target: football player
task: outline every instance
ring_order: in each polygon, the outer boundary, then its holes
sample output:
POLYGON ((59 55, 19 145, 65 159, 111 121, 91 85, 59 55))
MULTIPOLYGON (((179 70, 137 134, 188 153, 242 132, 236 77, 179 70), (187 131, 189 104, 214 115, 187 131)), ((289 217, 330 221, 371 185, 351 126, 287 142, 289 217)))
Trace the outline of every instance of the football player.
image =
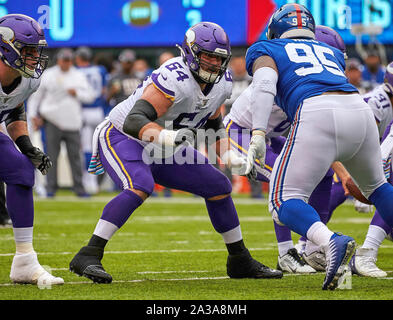
MULTIPOLYGON (((392 240, 392 227, 385 222, 377 208, 371 222, 364 242, 362 246, 358 248, 350 263, 351 268, 353 273, 363 276, 376 277, 386 277, 387 273, 377 267, 376 263, 378 251, 381 244, 385 238, 392 240)), ((370 105, 370 101, 374 100, 371 105, 380 131, 386 118, 392 118, 393 94, 393 61, 387 66, 384 80, 384 84, 373 90, 380 93, 372 95, 368 102, 370 105), (381 117, 379 123, 377 115, 382 113, 386 115, 381 117)), ((391 160, 393 148, 393 131, 392 127, 393 121, 387 126, 382 138, 381 149, 382 157, 382 161, 385 173, 389 183, 393 184, 392 168, 392 164, 391 160)))
POLYGON ((89 84, 93 90, 96 98, 91 104, 82 104, 82 112, 83 126, 81 130, 81 144, 85 159, 85 169, 83 172, 83 184, 89 194, 96 194, 99 190, 97 176, 88 173, 88 167, 91 159, 92 141, 93 133, 97 125, 104 120, 104 110, 106 102, 104 97, 105 95, 107 79, 107 72, 104 66, 92 65, 91 63, 93 56, 91 49, 87 47, 80 47, 75 52, 75 65, 85 74, 89 84))
POLYGON ((9 14, 0 18, 0 35, 1 39, 0 50, 1 57, 0 66, 0 82, 1 86, 0 99, 1 106, 0 121, 5 122, 7 131, 11 139, 6 135, 0 132, 0 141, 2 152, 2 156, 0 160, 0 179, 7 184, 6 197, 8 210, 13 226, 16 250, 11 267, 10 278, 14 283, 21 283, 55 285, 64 283, 63 279, 51 275, 39 264, 36 253, 33 248, 33 226, 34 210, 33 197, 34 171, 36 167, 44 176, 52 165, 48 156, 32 145, 27 128, 26 117, 24 102, 39 86, 40 82, 39 78, 48 64, 48 57, 43 54, 43 48, 47 46, 43 31, 38 23, 30 17, 20 14, 9 14), (18 146, 19 150, 15 147, 14 142, 18 146))
MULTIPOLYGON (((388 125, 393 119, 393 101, 392 97, 393 79, 393 61, 388 66, 385 73, 384 83, 380 85, 370 92, 362 96, 369 105, 373 112, 378 128, 380 138, 381 140, 388 125)), ((335 209, 347 199, 347 195, 344 191, 340 179, 335 179, 332 192, 330 208, 329 211, 331 215, 335 209)), ((360 212, 373 212, 373 206, 365 204, 355 199, 355 209, 360 212)))
MULTIPOLYGON (((319 250, 320 248, 304 238, 304 246, 300 252, 295 249, 291 235, 291 230, 285 226, 281 226, 274 222, 279 254, 277 268, 281 270, 293 273, 310 273, 325 270, 325 261, 323 253, 319 250), (309 265, 305 263, 300 255, 302 255, 309 265)), ((229 114, 224 120, 231 142, 231 146, 244 157, 247 157, 247 150, 249 146, 250 136, 250 131, 245 129, 252 129, 252 117, 250 100, 251 96, 251 87, 249 86, 234 103, 229 114)), ((264 167, 257 167, 257 174, 256 179, 262 181, 269 182, 271 171, 275 161, 285 142, 284 136, 289 129, 290 123, 284 111, 274 104, 269 120, 266 135, 267 147, 264 167)), ((332 182, 333 170, 329 169, 326 175, 318 185, 310 196, 309 203, 319 214, 322 222, 326 223, 328 214, 328 207, 332 182)), ((326 43, 342 51, 346 57, 346 47, 341 37, 337 32, 330 28, 325 26, 316 26, 315 31, 316 40, 326 43)))
POLYGON ((293 231, 304 236, 317 245, 322 247, 326 256, 326 274, 322 286, 323 290, 334 290, 346 273, 347 266, 355 250, 356 243, 352 237, 333 232, 321 221, 317 212, 307 203, 311 193, 322 179, 333 162, 340 161, 354 179, 365 197, 374 204, 387 224, 393 226, 393 187, 387 182, 380 162, 381 154, 377 129, 371 109, 359 94, 356 88, 349 83, 344 73, 345 61, 342 51, 315 40, 315 23, 313 17, 306 7, 297 4, 285 4, 272 15, 268 26, 267 39, 257 42, 248 49, 246 56, 248 73, 253 76, 251 100, 251 108, 254 113, 251 138, 248 153, 246 174, 250 172, 257 158, 264 165, 266 150, 265 138, 269 115, 274 102, 284 110, 291 122, 291 128, 284 146, 273 167, 269 189, 269 209, 277 223, 286 225, 293 231))
MULTIPOLYGON (((227 273, 231 278, 282 278, 282 272, 268 268, 252 258, 243 241, 237 213, 231 197, 231 185, 229 179, 220 171, 210 164, 206 158, 189 144, 193 139, 193 130, 203 127, 214 132, 225 132, 219 108, 231 94, 232 80, 227 68, 231 55, 231 50, 228 36, 219 25, 209 22, 200 22, 189 29, 180 48, 181 56, 170 59, 153 72, 136 90, 130 97, 116 106, 110 113, 108 119, 98 126, 95 132, 96 141, 91 163, 91 170, 100 173, 103 168, 123 191, 106 205, 87 246, 82 247, 70 263, 70 270, 79 275, 84 276, 98 283, 110 283, 113 277, 104 270, 101 262, 106 244, 116 231, 126 222, 129 217, 149 196, 153 192, 154 182, 169 188, 186 191, 203 197, 214 229, 221 234, 228 250, 227 273)), ((245 161, 230 150, 228 137, 222 136, 213 142, 223 161, 235 168, 245 166, 245 161)))

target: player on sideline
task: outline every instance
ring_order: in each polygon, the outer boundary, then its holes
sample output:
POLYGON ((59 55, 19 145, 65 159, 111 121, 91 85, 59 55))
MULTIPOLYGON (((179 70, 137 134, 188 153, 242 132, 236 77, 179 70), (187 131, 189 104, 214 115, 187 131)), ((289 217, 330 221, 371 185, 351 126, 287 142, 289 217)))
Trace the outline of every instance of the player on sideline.
POLYGON ((104 66, 94 65, 92 63, 93 54, 90 48, 86 47, 79 47, 75 52, 75 62, 79 70, 85 74, 89 84, 94 92, 96 99, 90 104, 82 104, 82 112, 83 126, 81 130, 81 144, 84 155, 84 159, 83 182, 84 186, 89 194, 97 194, 99 191, 97 176, 88 173, 88 169, 91 157, 92 144, 92 139, 95 128, 99 124, 105 119, 104 110, 106 102, 104 97, 106 88, 107 76, 107 72, 104 66))
MULTIPOLYGON (((238 216, 231 197, 231 184, 225 175, 208 162, 206 158, 192 147, 181 144, 183 139, 188 140, 194 135, 190 129, 205 127, 216 132, 225 131, 220 113, 220 106, 231 95, 232 81, 230 74, 226 69, 231 56, 229 39, 225 32, 219 25, 209 22, 201 22, 190 28, 186 33, 181 49, 181 56, 170 59, 151 74, 136 90, 129 98, 119 104, 110 112, 108 120, 99 125, 95 133, 99 152, 93 151, 91 167, 99 173, 101 164, 118 186, 122 189, 121 193, 106 205, 87 246, 82 247, 70 263, 70 271, 99 283, 110 283, 113 277, 105 271, 101 263, 105 246, 114 233, 119 229, 152 192, 155 182, 166 187, 186 191, 203 197, 213 226, 217 232, 221 234, 228 250, 227 273, 231 278, 282 278, 282 272, 268 268, 252 258, 243 241, 238 216), (156 161, 146 150, 151 146, 162 146, 171 150, 180 144, 174 155, 165 155, 156 161), (179 156, 184 155, 186 161, 181 164, 176 163, 179 156)), ((223 150, 220 154, 224 162, 235 167, 245 165, 245 161, 230 150, 228 137, 215 141, 217 150, 223 150)))
POLYGON ((257 158, 263 165, 266 151, 265 136, 268 119, 274 100, 285 112, 292 123, 288 139, 273 168, 269 193, 269 208, 276 222, 283 224, 323 248, 326 256, 326 275, 321 288, 333 290, 337 287, 355 250, 356 243, 352 237, 332 232, 320 219, 318 213, 307 203, 310 195, 334 161, 340 161, 357 183, 364 196, 375 205, 383 218, 389 225, 393 226, 393 187, 387 182, 380 162, 381 156, 377 127, 371 110, 359 94, 356 88, 349 83, 344 73, 345 62, 343 52, 315 40, 315 24, 313 16, 305 7, 297 4, 286 4, 278 9, 272 16, 268 26, 267 41, 259 41, 249 48, 246 55, 248 73, 253 76, 252 89, 253 130, 248 153, 248 174, 257 158))
POLYGON ((55 285, 64 283, 63 279, 51 275, 39 264, 36 253, 33 248, 33 228, 34 210, 33 197, 34 171, 36 167, 45 175, 52 164, 48 156, 32 145, 28 134, 24 102, 32 93, 38 89, 40 82, 39 78, 46 67, 48 62, 48 57, 42 54, 43 48, 47 46, 43 31, 38 23, 30 17, 20 14, 9 14, 0 18, 0 35, 1 39, 0 52, 1 56, 0 69, 0 81, 1 87, 0 100, 1 106, 0 121, 5 122, 7 131, 12 140, 4 134, 0 132, 0 141, 2 152, 0 163, 0 179, 7 184, 6 196, 8 211, 12 221, 16 250, 11 267, 10 278, 14 283, 19 283, 55 285), (14 142, 19 147, 20 153, 15 147, 14 142))
MULTIPOLYGON (((325 270, 325 259, 320 257, 319 248, 307 240, 306 251, 301 253, 296 250, 292 240, 291 231, 288 227, 279 225, 274 221, 274 227, 277 239, 279 255, 277 265, 277 269, 292 273, 311 273, 325 270), (308 264, 305 263, 300 254, 305 258, 308 264)), ((250 103, 251 93, 251 86, 249 86, 238 98, 234 103, 229 114, 224 119, 224 123, 230 139, 232 148, 242 156, 247 158, 247 150, 249 146, 250 136, 250 129, 252 129, 252 120, 253 116, 250 103)), ((265 164, 263 168, 257 166, 257 173, 256 180, 270 182, 270 177, 273 165, 285 142, 285 138, 281 136, 286 134, 290 127, 290 123, 285 113, 276 105, 274 105, 271 112, 266 133, 266 143, 267 141, 265 164)), ((310 196, 309 203, 318 213, 322 222, 326 223, 332 182, 333 170, 329 169, 327 173, 310 196)), ((328 44, 340 50, 346 55, 346 50, 344 42, 338 33, 329 27, 323 26, 316 26, 315 35, 317 40, 328 44)))

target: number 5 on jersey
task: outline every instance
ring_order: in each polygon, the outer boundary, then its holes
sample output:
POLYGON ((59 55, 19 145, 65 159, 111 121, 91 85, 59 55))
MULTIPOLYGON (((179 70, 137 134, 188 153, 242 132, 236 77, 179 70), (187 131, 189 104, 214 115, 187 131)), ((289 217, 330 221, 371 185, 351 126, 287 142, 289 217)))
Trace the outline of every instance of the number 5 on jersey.
POLYGON ((312 47, 306 44, 300 43, 288 43, 285 47, 286 52, 289 58, 292 62, 299 63, 308 63, 312 65, 311 67, 301 67, 295 70, 295 73, 300 76, 307 76, 305 75, 320 73, 324 70, 326 70, 336 75, 345 77, 345 75, 334 61, 327 59, 326 55, 331 55, 335 60, 334 52, 329 48, 313 44, 312 47), (301 51, 302 55, 299 55, 301 51))

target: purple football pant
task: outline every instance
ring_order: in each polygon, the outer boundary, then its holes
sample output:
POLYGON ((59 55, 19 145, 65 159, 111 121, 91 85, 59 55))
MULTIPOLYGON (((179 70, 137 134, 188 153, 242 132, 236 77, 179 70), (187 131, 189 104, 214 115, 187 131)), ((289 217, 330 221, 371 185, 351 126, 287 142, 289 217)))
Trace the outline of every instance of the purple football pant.
POLYGON ((14 227, 17 228, 27 228, 33 226, 34 214, 33 196, 34 176, 34 172, 35 168, 29 159, 19 151, 16 148, 13 142, 9 137, 2 133, 0 133, 0 147, 2 151, 2 155, 0 158, 0 180, 4 181, 7 185, 6 198, 7 208, 14 227))
MULTIPOLYGON (((326 221, 328 214, 328 208, 330 197, 330 190, 332 182, 333 171, 330 169, 322 180, 317 186, 310 196, 309 203, 319 214, 322 222, 326 221)), ((285 143, 286 139, 285 137, 280 136, 270 139, 270 145, 266 145, 266 155, 264 169, 257 165, 257 180, 269 183, 273 166, 285 143)), ((244 156, 246 157, 250 141, 250 130, 241 127, 231 120, 226 124, 226 129, 230 138, 232 148, 236 150, 244 156)), ((282 242, 291 241, 291 230, 285 226, 281 226, 274 222, 274 225, 277 241, 282 242)))
MULTIPOLYGON (((135 140, 128 137, 117 130, 110 122, 101 132, 99 143, 100 158, 105 170, 116 184, 123 190, 136 189, 150 195, 154 188, 154 184, 157 183, 168 188, 176 189, 198 195, 205 199, 208 212, 214 227, 220 233, 228 231, 239 225, 238 217, 230 196, 225 198, 227 200, 211 201, 207 199, 217 196, 230 194, 232 190, 231 182, 224 174, 209 163, 206 157, 191 147, 181 149, 181 158, 177 152, 174 156, 159 161, 154 161, 146 152, 144 146, 135 140), (185 159, 185 163, 177 164, 174 157, 185 159)), ((115 217, 117 210, 112 210, 104 219, 121 227, 117 221, 122 220, 115 217)), ((122 197, 123 207, 128 206, 134 211, 137 206, 133 204, 131 197, 127 206, 125 197, 122 197)))

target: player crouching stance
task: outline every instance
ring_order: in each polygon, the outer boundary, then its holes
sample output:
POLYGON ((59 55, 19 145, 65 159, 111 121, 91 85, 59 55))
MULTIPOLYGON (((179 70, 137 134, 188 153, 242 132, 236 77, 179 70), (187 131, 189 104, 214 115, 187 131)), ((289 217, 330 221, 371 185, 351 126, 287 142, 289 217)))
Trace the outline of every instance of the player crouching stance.
POLYGON ((310 12, 303 6, 296 4, 287 4, 278 9, 272 16, 269 23, 267 35, 268 40, 257 42, 248 49, 246 57, 248 73, 253 76, 252 91, 253 114, 257 115, 253 120, 253 131, 248 154, 250 169, 256 158, 263 165, 266 151, 265 134, 269 115, 275 99, 291 121, 291 129, 285 144, 273 167, 269 195, 269 207, 274 219, 323 248, 326 255, 326 275, 321 289, 335 290, 344 276, 349 261, 355 250, 355 242, 352 237, 331 232, 326 225, 321 222, 318 214, 307 202, 312 191, 325 174, 333 162, 340 161, 354 179, 365 197, 374 204, 387 224, 393 227, 393 188, 386 180, 381 162, 378 132, 372 111, 359 94, 356 88, 349 83, 344 73, 345 62, 343 53, 337 49, 315 40, 315 22, 310 12))
MULTIPOLYGON (((224 128, 219 108, 231 94, 232 80, 226 69, 231 56, 229 40, 224 30, 216 24, 208 22, 200 22, 187 31, 181 49, 181 57, 172 58, 165 63, 143 82, 129 98, 116 106, 109 115, 109 119, 98 126, 96 132, 98 152, 94 151, 91 166, 98 174, 103 167, 115 182, 123 191, 105 206, 103 213, 87 246, 82 247, 70 263, 70 270, 78 275, 86 277, 98 283, 111 283, 112 277, 104 269, 101 263, 106 243, 153 191, 155 183, 168 187, 192 193, 203 197, 213 226, 217 232, 221 234, 228 250, 227 273, 231 278, 282 278, 282 272, 270 269, 252 258, 243 241, 237 213, 231 197, 231 184, 225 175, 210 164, 205 157, 191 146, 184 145, 183 141, 193 137, 192 129, 205 127, 218 131, 224 128), (179 145, 174 154, 166 155, 158 162, 146 150, 153 145, 171 149, 179 145), (179 165, 175 159, 179 154, 186 156, 185 163, 179 165)), ((228 138, 217 140, 217 150, 224 150, 221 159, 234 167, 244 165, 244 161, 233 153, 230 149, 228 138)))
POLYGON ((44 176, 52 165, 48 156, 39 149, 33 146, 28 135, 24 102, 39 86, 40 82, 39 78, 46 67, 49 57, 42 55, 42 50, 47 44, 42 30, 36 20, 21 14, 10 14, 0 18, 0 35, 1 39, 0 50, 1 57, 0 68, 0 82, 1 86, 0 101, 1 105, 0 122, 5 122, 7 131, 12 140, 4 134, 0 132, 0 143, 2 155, 0 159, 0 179, 6 183, 7 187, 6 196, 7 206, 13 226, 14 237, 16 245, 16 253, 13 259, 10 275, 11 280, 15 283, 41 284, 47 286, 60 284, 64 283, 63 279, 51 275, 39 264, 36 253, 32 247, 34 210, 33 198, 34 170, 39 169, 44 176), (18 147, 21 152, 15 148, 14 142, 18 147))

